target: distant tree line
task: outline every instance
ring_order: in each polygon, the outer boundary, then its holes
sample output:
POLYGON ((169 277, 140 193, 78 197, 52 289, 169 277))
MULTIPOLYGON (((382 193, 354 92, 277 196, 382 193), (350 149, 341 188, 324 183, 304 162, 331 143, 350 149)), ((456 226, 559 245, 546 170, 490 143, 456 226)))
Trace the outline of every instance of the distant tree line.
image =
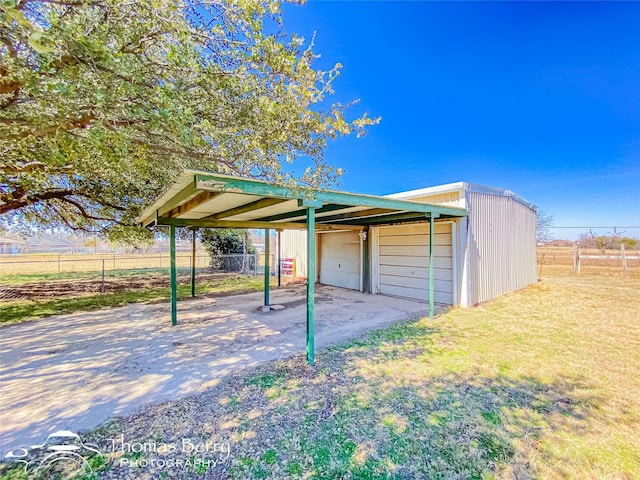
POLYGON ((585 248, 596 248, 600 250, 604 253, 606 249, 614 249, 618 250, 623 243, 627 249, 638 249, 640 242, 638 239, 625 236, 622 235, 626 232, 618 232, 615 227, 612 232, 606 235, 597 235, 591 230, 588 232, 581 234, 578 241, 580 245, 585 248))

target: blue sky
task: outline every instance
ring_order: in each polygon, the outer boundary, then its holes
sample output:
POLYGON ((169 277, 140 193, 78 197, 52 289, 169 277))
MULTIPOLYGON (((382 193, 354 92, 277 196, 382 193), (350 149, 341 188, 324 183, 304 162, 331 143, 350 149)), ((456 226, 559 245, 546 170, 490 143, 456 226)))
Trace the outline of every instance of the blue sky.
MULTIPOLYGON (((512 190, 554 216, 556 227, 640 226, 640 2, 434 2, 332 1, 310 0, 305 6, 284 6, 284 27, 310 40, 315 32, 315 51, 322 55, 315 67, 328 69, 338 61, 345 67, 335 85, 334 101, 362 100, 352 111, 383 117, 380 125, 371 128, 365 137, 339 140, 328 147, 325 160, 346 170, 338 188, 361 193, 385 194, 463 180, 512 190)), ((555 229, 555 237, 574 239, 588 229, 555 229)), ((624 228, 627 235, 640 237, 640 228, 624 228)))

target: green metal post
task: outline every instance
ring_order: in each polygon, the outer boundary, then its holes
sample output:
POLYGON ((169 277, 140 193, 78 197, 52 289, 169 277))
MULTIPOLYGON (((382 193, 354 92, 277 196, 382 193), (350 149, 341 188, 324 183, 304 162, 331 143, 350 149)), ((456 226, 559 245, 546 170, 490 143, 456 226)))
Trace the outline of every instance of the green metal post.
POLYGON ((434 316, 434 250, 433 246, 434 234, 434 217, 432 214, 429 218, 429 309, 430 319, 433 320, 434 316))
POLYGON ((315 286, 316 269, 315 268, 315 208, 311 207, 307 207, 307 263, 308 267, 307 276, 307 321, 306 344, 306 351, 307 361, 309 365, 314 365, 314 308, 315 286))
POLYGON ((363 280, 363 293, 371 293, 371 280, 370 271, 369 250, 370 236, 369 227, 365 227, 360 233, 363 243, 363 266, 362 270, 363 280))
POLYGON ((172 225, 170 227, 170 284, 171 318, 172 326, 177 325, 177 293, 176 264, 175 231, 176 227, 172 225))
POLYGON ((264 305, 265 307, 270 305, 269 293, 270 283, 270 267, 269 263, 270 247, 270 231, 267 227, 265 230, 265 256, 264 279, 264 305))
POLYGON ((281 230, 277 230, 277 273, 278 287, 282 286, 281 285, 281 265, 282 261, 281 256, 281 230))
POLYGON ((197 229, 193 227, 192 234, 192 250, 191 273, 191 296, 195 298, 196 288, 196 235, 197 229))

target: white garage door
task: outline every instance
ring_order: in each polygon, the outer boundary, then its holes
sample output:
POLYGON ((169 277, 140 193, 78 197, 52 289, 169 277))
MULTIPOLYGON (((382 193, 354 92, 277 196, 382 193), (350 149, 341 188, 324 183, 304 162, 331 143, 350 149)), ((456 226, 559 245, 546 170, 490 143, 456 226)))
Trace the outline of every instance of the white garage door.
MULTIPOLYGON (((378 292, 381 293, 429 301, 429 224, 402 225, 379 228, 378 257, 378 292)), ((451 229, 451 223, 440 223, 436 222, 434 226, 434 301, 438 303, 452 305, 453 301, 452 236, 451 229)))
POLYGON ((351 232, 323 233, 319 235, 320 241, 320 250, 319 255, 320 273, 319 275, 320 283, 330 285, 351 289, 360 290, 360 238, 358 232, 351 232))

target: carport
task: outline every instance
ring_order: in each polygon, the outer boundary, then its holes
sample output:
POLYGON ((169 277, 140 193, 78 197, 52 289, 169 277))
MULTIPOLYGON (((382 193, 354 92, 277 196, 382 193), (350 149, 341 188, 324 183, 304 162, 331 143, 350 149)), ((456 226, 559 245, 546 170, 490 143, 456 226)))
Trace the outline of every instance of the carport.
MULTIPOLYGON (((368 229, 372 226, 422 222, 429 222, 429 304, 430 318, 434 316, 433 254, 434 223, 436 219, 464 217, 467 213, 466 209, 384 197, 327 190, 316 190, 299 187, 289 187, 271 184, 263 181, 222 175, 203 171, 185 170, 168 190, 143 212, 139 219, 141 226, 165 225, 170 227, 171 325, 177 325, 177 300, 175 246, 176 227, 265 229, 265 256, 269 256, 269 230, 301 229, 307 232, 306 347, 307 360, 311 365, 314 360, 314 316, 316 231, 356 231, 360 233, 364 260, 368 258, 368 229)), ((264 305, 269 307, 269 265, 265 264, 264 305)), ((369 277, 369 267, 365 260, 363 277, 369 277)))

